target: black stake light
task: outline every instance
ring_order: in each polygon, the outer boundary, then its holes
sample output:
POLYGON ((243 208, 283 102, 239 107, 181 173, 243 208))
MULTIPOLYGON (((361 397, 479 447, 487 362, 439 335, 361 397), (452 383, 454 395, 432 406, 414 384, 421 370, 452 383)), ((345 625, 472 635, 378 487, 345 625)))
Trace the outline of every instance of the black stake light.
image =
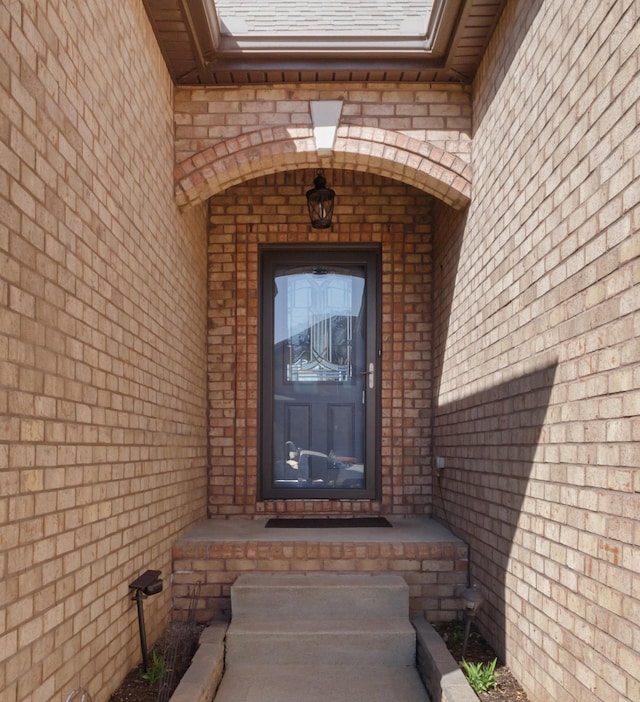
POLYGON ((470 631, 471 624, 483 603, 484 598, 480 590, 474 585, 463 590, 462 597, 465 624, 463 644, 461 656, 464 660, 470 631))
POLYGON ((325 229, 331 227, 331 221, 333 213, 335 196, 334 190, 326 187, 326 180, 321 171, 318 171, 314 182, 314 188, 307 191, 306 195, 310 219, 312 227, 318 229, 325 229))
POLYGON ((129 589, 134 590, 131 599, 137 602, 138 619, 143 666, 145 674, 148 670, 148 657, 146 635, 142 602, 149 596, 161 592, 163 587, 163 582, 159 577, 162 572, 155 570, 148 570, 129 585, 129 589))

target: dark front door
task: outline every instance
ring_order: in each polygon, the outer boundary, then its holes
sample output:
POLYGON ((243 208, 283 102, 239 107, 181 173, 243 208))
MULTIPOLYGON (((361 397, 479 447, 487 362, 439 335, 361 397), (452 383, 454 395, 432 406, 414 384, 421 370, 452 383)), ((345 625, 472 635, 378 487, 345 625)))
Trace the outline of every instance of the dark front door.
POLYGON ((261 249, 261 493, 264 498, 375 498, 378 493, 378 409, 379 405, 378 276, 378 250, 370 248, 326 248, 306 247, 261 249))

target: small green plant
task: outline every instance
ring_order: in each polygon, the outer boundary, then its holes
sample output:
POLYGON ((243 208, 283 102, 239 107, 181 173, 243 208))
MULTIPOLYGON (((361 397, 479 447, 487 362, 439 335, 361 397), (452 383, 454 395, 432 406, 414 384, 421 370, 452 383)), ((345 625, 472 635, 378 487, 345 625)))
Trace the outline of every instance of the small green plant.
POLYGON ((490 663, 472 663, 462 660, 462 669, 473 691, 478 694, 488 691, 496 687, 496 679, 495 670, 497 662, 495 657, 490 663))
POLYGON ((170 670, 167 666, 163 656, 154 651, 152 655, 152 664, 147 671, 141 674, 141 678, 150 684, 153 684, 161 680, 170 670))
POLYGON ((462 644, 464 639, 464 635, 462 630, 458 628, 446 632, 444 636, 444 640, 454 646, 462 644))

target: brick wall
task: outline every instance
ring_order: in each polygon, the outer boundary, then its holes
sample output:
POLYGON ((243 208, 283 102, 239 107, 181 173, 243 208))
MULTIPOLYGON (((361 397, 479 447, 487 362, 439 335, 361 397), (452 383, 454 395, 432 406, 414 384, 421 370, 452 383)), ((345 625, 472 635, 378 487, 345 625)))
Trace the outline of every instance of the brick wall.
POLYGON ((431 198, 413 188, 379 177, 347 171, 324 171, 329 185, 337 192, 333 227, 326 231, 310 230, 304 195, 316 174, 311 170, 299 170, 254 180, 212 198, 210 206, 209 245, 209 328, 208 341, 210 468, 209 512, 213 516, 246 515, 287 512, 324 513, 382 512, 389 514, 428 514, 431 500, 430 458, 431 274, 431 198), (382 498, 380 502, 356 501, 261 501, 257 493, 258 407, 258 244, 284 242, 380 243, 382 247, 382 498))
POLYGON ((311 101, 339 100, 342 104, 332 156, 322 158, 322 166, 373 173, 409 184, 440 199, 455 208, 467 206, 471 195, 470 140, 471 106, 469 88, 454 85, 328 84, 215 88, 179 88, 176 97, 176 200, 180 206, 201 202, 236 185, 264 175, 298 169, 317 168, 319 163, 311 116, 311 101))
MULTIPOLYGON (((172 89, 142 8, 131 0, 109 3, 9 2, 0 7, 0 416, 0 696, 18 700, 63 699, 74 686, 86 685, 96 701, 103 700, 139 655, 134 611, 125 585, 147 566, 169 571, 172 538, 205 512, 207 437, 211 456, 209 511, 214 516, 284 511, 357 511, 363 503, 260 503, 256 497, 257 244, 270 241, 379 241, 383 250, 383 500, 368 508, 393 514, 428 513, 431 507, 471 544, 472 574, 489 596, 481 624, 536 701, 614 701, 640 698, 638 624, 639 367, 638 16, 634 0, 589 1, 578 11, 560 0, 514 0, 508 4, 474 86, 472 151, 470 92, 458 87, 375 85, 191 89, 176 90, 176 161, 262 129, 309 125, 309 99, 344 99, 343 124, 423 141, 474 165, 474 198, 468 210, 458 214, 406 185, 349 169, 326 173, 340 197, 335 229, 322 235, 309 230, 301 201, 314 176, 310 169, 261 177, 218 194, 211 202, 207 245, 205 208, 194 204, 179 215, 174 206, 172 89), (436 395, 435 450, 446 463, 431 487, 429 464, 431 374, 436 395), (364 207, 364 194, 376 197, 376 208, 364 207), (432 350, 429 341, 432 302, 435 328, 432 350)), ((147 603, 150 640, 157 633, 170 604, 168 591, 147 603)), ((381 172, 382 164, 359 161, 358 170, 381 172)), ((411 164, 393 175, 408 180, 415 172, 411 164)))
POLYGON ((461 85, 438 84, 425 86, 409 84, 333 83, 324 85, 310 84, 271 86, 205 87, 177 87, 175 94, 176 128, 176 163, 180 163, 194 154, 225 141, 257 132, 265 128, 291 128, 312 126, 309 102, 320 100, 343 100, 340 124, 387 130, 424 142, 466 161, 470 161, 471 97, 469 88, 461 85))
POLYGON ((403 576, 409 587, 409 608, 412 613, 419 613, 432 621, 446 621, 454 618, 459 610, 459 598, 456 594, 465 586, 467 570, 467 545, 459 541, 454 542, 399 540, 390 543, 339 539, 335 543, 320 542, 311 537, 308 541, 290 540, 284 535, 280 541, 267 541, 254 539, 225 541, 193 541, 187 538, 177 541, 173 548, 175 575, 174 582, 175 614, 185 616, 193 604, 193 589, 197 586, 199 591, 198 608, 192 615, 199 621, 205 622, 214 619, 229 619, 231 615, 231 587, 240 574, 250 572, 277 573, 363 573, 390 572, 403 576))
POLYGON ((640 610, 638 603, 640 484, 640 311, 640 211, 638 119, 638 3, 587 1, 578 13, 570 2, 520 0, 508 4, 474 85, 474 196, 468 211, 454 219, 438 205, 434 213, 434 287, 436 292, 434 375, 437 392, 434 453, 445 458, 445 467, 434 486, 434 510, 471 544, 471 573, 489 597, 480 623, 535 702, 618 702, 640 698, 640 610))
MULTIPOLYGON (((65 699, 74 687, 86 686, 95 702, 102 702, 140 657, 135 606, 129 599, 127 583, 147 568, 159 568, 168 582, 172 539, 206 511, 205 315, 206 217, 204 206, 179 215, 173 200, 173 131, 172 88, 141 3, 127 0, 79 2, 10 2, 0 8, 0 699, 9 701, 42 702, 65 699)), ((167 618, 170 602, 168 589, 145 604, 151 643, 167 618)))

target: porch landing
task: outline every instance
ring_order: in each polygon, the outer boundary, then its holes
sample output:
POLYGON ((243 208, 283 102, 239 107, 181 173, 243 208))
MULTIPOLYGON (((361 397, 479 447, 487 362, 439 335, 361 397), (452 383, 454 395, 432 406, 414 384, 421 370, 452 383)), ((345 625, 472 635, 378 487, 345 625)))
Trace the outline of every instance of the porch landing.
POLYGON ((174 616, 178 619, 185 619, 194 603, 194 595, 199 587, 199 596, 195 612, 196 621, 205 622, 221 618, 230 619, 230 588, 240 574, 250 572, 272 573, 276 572, 393 573, 403 576, 409 587, 411 613, 424 613, 429 621, 444 621, 454 619, 460 609, 459 594, 466 585, 468 546, 441 524, 429 518, 413 517, 407 518, 387 517, 393 528, 344 527, 340 528, 266 528, 267 518, 251 519, 206 520, 197 524, 176 541, 173 547, 173 580, 174 616))

